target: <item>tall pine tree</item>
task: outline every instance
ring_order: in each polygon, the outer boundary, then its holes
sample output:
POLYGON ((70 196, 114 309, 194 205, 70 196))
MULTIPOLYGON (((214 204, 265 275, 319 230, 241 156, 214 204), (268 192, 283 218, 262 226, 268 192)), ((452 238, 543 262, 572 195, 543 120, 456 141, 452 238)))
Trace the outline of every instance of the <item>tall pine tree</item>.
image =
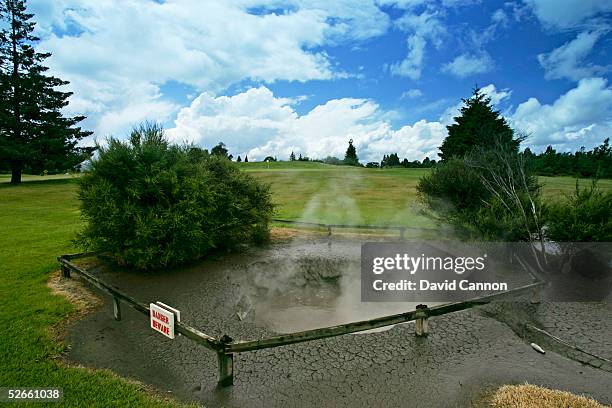
POLYGON ((27 13, 25 0, 0 0, 0 162, 7 163, 0 167, 10 167, 12 174, 11 183, 20 183, 22 171, 26 168, 37 171, 44 169, 65 170, 73 167, 90 156, 93 148, 78 148, 76 143, 93 132, 84 131, 76 125, 83 120, 84 116, 64 117, 61 111, 67 104, 72 92, 63 92, 56 89, 69 83, 60 79, 46 74, 47 69, 42 62, 52 54, 35 52, 34 45, 39 39, 33 34, 36 23, 32 21, 33 14, 27 13))
POLYGON ((447 127, 448 135, 440 147, 440 156, 443 161, 455 157, 462 157, 477 147, 492 147, 497 144, 509 145, 517 151, 521 139, 515 139, 513 130, 508 125, 506 121, 491 105, 491 99, 477 89, 475 89, 472 96, 468 99, 462 99, 463 105, 460 111, 460 116, 454 118, 455 123, 447 127))
POLYGON ((350 138, 348 147, 346 151, 344 159, 344 163, 348 165, 357 166, 359 165, 358 157, 357 154, 356 149, 353 144, 353 140, 351 139, 350 138))

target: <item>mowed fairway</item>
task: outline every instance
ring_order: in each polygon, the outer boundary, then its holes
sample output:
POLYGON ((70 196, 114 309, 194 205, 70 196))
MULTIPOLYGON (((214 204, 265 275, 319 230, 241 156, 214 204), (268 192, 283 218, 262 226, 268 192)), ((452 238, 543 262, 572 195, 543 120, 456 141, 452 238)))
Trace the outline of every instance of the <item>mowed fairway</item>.
MULTIPOLYGON (((0 354, 2 365, 0 372, 0 384, 7 386, 63 387, 65 401, 71 406, 170 406, 174 404, 148 395, 137 386, 124 381, 108 372, 65 367, 57 358, 65 347, 51 338, 50 328, 59 326, 75 310, 64 298, 52 295, 46 284, 51 272, 58 269, 56 258, 60 254, 76 251, 71 242, 81 225, 78 206, 76 179, 71 176, 26 176, 21 186, 8 185, 9 177, 4 175, 0 177, 0 297, 3 301, 0 324, 5 333, 0 337, 0 354)), ((435 224, 419 213, 415 188, 418 180, 426 170, 404 169, 367 169, 331 166, 315 163, 253 163, 241 164, 241 168, 256 177, 271 184, 278 211, 276 217, 297 220, 353 224, 358 223, 429 227, 435 224)), ((576 179, 564 178, 541 178, 545 184, 545 194, 556 198, 573 191, 576 179)), ((601 181, 602 188, 612 189, 612 180, 601 181)))
MULTIPOLYGON (((277 205, 277 218, 313 222, 351 224, 394 225, 420 227, 434 227, 434 222, 422 214, 422 209, 416 194, 416 187, 420 178, 429 169, 372 169, 325 165, 320 163, 298 162, 273 162, 271 163, 241 163, 240 167, 250 174, 270 184, 273 192, 273 200, 277 205)), ((546 197, 557 199, 573 192, 576 184, 576 179, 571 177, 541 177, 540 181, 544 185, 543 192, 546 197)), ((603 189, 612 189, 612 180, 599 180, 599 186, 603 189)), ((591 181, 582 179, 579 184, 586 187, 591 181)))
POLYGON ((277 205, 277 218, 315 222, 347 224, 396 225, 420 227, 432 227, 431 221, 419 213, 415 187, 420 177, 426 170, 417 169, 413 170, 397 169, 382 170, 334 166, 315 163, 301 163, 296 166, 291 163, 266 163, 248 163, 241 166, 245 171, 272 186, 273 200, 277 205))

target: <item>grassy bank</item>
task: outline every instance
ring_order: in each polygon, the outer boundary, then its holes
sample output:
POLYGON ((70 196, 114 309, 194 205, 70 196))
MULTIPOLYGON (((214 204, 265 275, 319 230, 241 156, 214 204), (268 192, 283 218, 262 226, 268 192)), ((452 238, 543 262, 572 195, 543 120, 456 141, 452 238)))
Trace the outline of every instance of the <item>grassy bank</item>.
POLYGON ((0 349, 2 365, 0 372, 0 385, 5 386, 38 387, 61 387, 64 391, 64 402, 70 406, 160 406, 177 406, 172 403, 151 396, 136 385, 128 383, 109 372, 67 367, 56 358, 62 351, 62 346, 51 338, 50 328, 58 325, 75 310, 63 297, 53 295, 46 285, 50 272, 57 268, 55 257, 59 254, 74 251, 70 242, 80 225, 75 180, 54 178, 42 182, 32 181, 26 182, 19 186, 0 185, 0 245, 3 249, 0 255, 0 297, 3 301, 0 323, 5 332, 0 338, 0 349))

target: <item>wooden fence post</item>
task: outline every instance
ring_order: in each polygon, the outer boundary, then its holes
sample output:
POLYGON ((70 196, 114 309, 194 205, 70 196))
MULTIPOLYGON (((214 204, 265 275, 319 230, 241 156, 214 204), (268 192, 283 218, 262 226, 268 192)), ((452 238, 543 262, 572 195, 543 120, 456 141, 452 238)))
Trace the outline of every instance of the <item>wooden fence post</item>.
POLYGON ((117 297, 113 297, 113 305, 114 317, 116 321, 120 321, 121 319, 121 315, 120 302, 118 298, 117 297))
POLYGON ((533 289, 532 296, 530 303, 533 304, 539 304, 541 303, 542 295, 542 289, 541 287, 537 287, 533 289))
POLYGON ((405 227, 400 227, 400 239, 403 240, 404 240, 405 236, 405 227))
POLYGON ((233 385, 233 354, 226 352, 225 348, 226 344, 230 343, 233 341, 231 337, 224 335, 220 340, 223 345, 223 350, 217 351, 218 363, 218 385, 222 387, 233 385))
POLYGON ((331 237, 332 233, 332 227, 329 225, 327 226, 328 230, 328 237, 331 237))
POLYGON ((415 326, 415 335, 418 337, 424 337, 428 335, 428 325, 426 309, 428 305, 420 304, 415 307, 417 311, 416 315, 415 326))
POLYGON ((65 278, 70 278, 70 270, 66 265, 62 264, 61 266, 62 276, 65 278))

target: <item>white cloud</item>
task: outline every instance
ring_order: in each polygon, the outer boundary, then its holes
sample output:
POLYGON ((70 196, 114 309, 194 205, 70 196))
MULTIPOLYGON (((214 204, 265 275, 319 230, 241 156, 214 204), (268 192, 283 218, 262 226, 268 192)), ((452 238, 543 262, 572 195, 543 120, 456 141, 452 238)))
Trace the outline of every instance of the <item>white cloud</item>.
POLYGON ((282 5, 293 5, 295 8, 307 10, 315 10, 323 14, 326 18, 326 38, 337 42, 341 42, 347 39, 356 40, 364 40, 384 34, 387 30, 390 20, 388 15, 379 9, 377 2, 374 0, 336 0, 332 1, 324 0, 289 0, 280 4, 274 0, 270 1, 266 0, 250 0, 248 1, 258 5, 267 1, 271 3, 273 8, 282 5))
POLYGON ((484 52, 484 45, 495 39, 499 29, 508 27, 509 19, 507 15, 503 9, 496 9, 491 16, 489 25, 483 30, 471 30, 471 42, 473 43, 473 47, 477 49, 480 53, 484 52))
POLYGON ((410 89, 404 92, 403 92, 399 99, 403 99, 407 98, 411 99, 414 98, 418 98, 422 96, 423 94, 421 90, 419 89, 410 89))
POLYGON ((523 0, 524 3, 529 6, 540 21, 545 25, 552 28, 570 28, 578 25, 588 19, 595 16, 599 13, 612 11, 612 2, 605 0, 523 0))
POLYGON ((371 160, 376 161, 381 159, 384 154, 388 154, 396 152, 401 159, 406 158, 409 160, 422 160, 426 157, 433 159, 438 160, 439 147, 444 139, 447 135, 447 131, 445 126, 439 122, 429 122, 425 120, 420 120, 412 125, 406 125, 395 131, 391 131, 383 137, 370 143, 367 147, 367 151, 371 160))
POLYGON ((331 100, 314 108, 309 112, 301 116, 296 113, 293 107, 295 100, 276 97, 267 87, 258 87, 230 97, 225 96, 215 97, 205 93, 194 100, 191 106, 181 109, 176 120, 174 128, 167 131, 173 140, 193 142, 208 148, 220 141, 226 143, 233 154, 247 155, 252 159, 262 159, 269 155, 287 157, 291 151, 316 158, 323 158, 329 155, 343 157, 349 139, 353 139, 362 161, 377 161, 385 154, 396 152, 401 156, 411 159, 435 158, 437 147, 445 135, 445 127, 437 122, 422 121, 394 130, 385 119, 385 113, 371 100, 346 98, 331 100))
POLYGON ((404 76, 416 80, 420 78, 424 62, 426 45, 430 42, 437 46, 441 46, 441 40, 446 31, 437 14, 438 13, 425 11, 420 14, 415 14, 411 12, 407 12, 394 23, 401 30, 411 33, 407 39, 408 54, 403 60, 393 63, 389 68, 392 75, 404 76))
POLYGON ((419 14, 408 12, 404 13, 401 17, 397 19, 394 23, 396 27, 403 31, 415 34, 434 43, 434 45, 439 46, 442 38, 446 32, 446 29, 441 21, 439 12, 425 11, 419 14))
POLYGON ((567 78, 573 80, 578 80, 582 78, 605 72, 607 68, 593 65, 585 65, 581 62, 592 50, 596 42, 604 33, 603 31, 581 32, 574 40, 570 41, 548 53, 538 55, 538 61, 545 71, 545 79, 554 79, 567 78))
POLYGON ((486 52, 479 55, 467 54, 462 54, 458 56, 452 61, 443 65, 442 71, 453 75, 459 78, 464 78, 473 75, 489 72, 493 69, 494 64, 490 56, 486 52))
POLYGON ((234 0, 230 1, 169 0, 160 3, 147 0, 59 0, 51 2, 44 0, 32 0, 29 7, 37 13, 38 31, 43 39, 39 48, 54 55, 48 61, 53 73, 71 82, 70 89, 75 92, 71 109, 90 116, 89 122, 99 134, 120 132, 153 114, 160 114, 159 120, 173 114, 177 107, 160 94, 160 88, 169 81, 185 84, 200 92, 205 91, 217 93, 245 79, 268 83, 280 80, 294 81, 325 80, 349 76, 317 47, 349 41, 360 41, 385 33, 389 24, 388 16, 377 7, 373 0, 341 0, 332 2, 296 0, 280 5, 277 1, 234 0), (278 6, 288 7, 287 11, 278 13, 271 9, 278 6), (252 7, 266 11, 259 14, 251 13, 252 7))
POLYGON ((589 147, 599 143, 607 136, 612 135, 612 90, 604 78, 587 78, 579 81, 576 87, 561 96, 551 104, 541 104, 537 98, 530 98, 525 102, 520 104, 510 119, 515 129, 523 131, 531 135, 527 144, 541 148, 551 144, 560 149, 576 149, 583 145, 589 147))
POLYGON ((418 35, 414 35, 407 38, 408 55, 400 62, 395 63, 390 66, 390 71, 393 75, 404 76, 416 80, 420 78, 421 74, 421 69, 423 64, 426 41, 424 38, 418 35))
POLYGON ((503 26, 505 26, 509 23, 509 19, 507 15, 504 11, 503 9, 498 9, 492 14, 491 19, 491 21, 495 24, 503 26))
POLYGON ((494 84, 490 84, 486 86, 481 88, 480 87, 480 92, 485 95, 491 99, 491 104, 496 107, 503 101, 510 97, 512 93, 511 89, 506 88, 498 90, 494 84))

